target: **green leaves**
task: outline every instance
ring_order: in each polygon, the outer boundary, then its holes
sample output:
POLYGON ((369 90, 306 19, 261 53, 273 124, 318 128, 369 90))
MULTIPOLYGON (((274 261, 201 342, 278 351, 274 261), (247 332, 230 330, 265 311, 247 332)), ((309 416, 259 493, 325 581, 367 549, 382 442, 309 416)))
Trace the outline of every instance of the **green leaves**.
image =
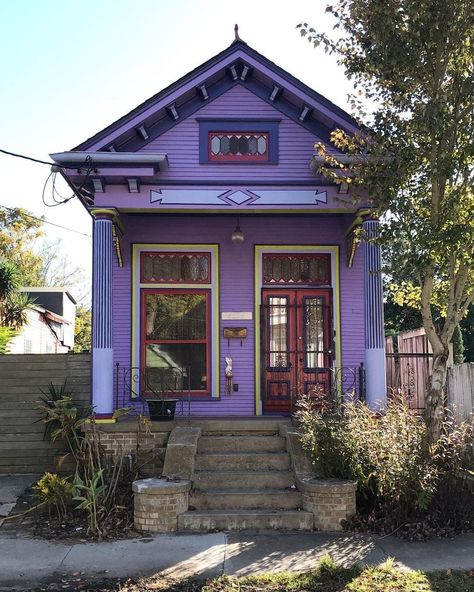
MULTIPOLYGON (((358 97, 351 97, 351 104, 362 125, 362 132, 353 135, 344 130, 335 130, 331 137, 332 146, 320 143, 316 145, 315 171, 330 181, 349 185, 351 202, 369 203, 382 218, 380 241, 383 248, 385 270, 397 284, 410 283, 419 291, 419 306, 427 336, 433 348, 435 360, 445 354, 455 327, 463 317, 474 297, 474 76, 474 3, 470 0, 401 0, 394 2, 383 0, 340 0, 326 9, 335 18, 335 35, 331 39, 323 32, 312 33, 307 25, 302 25, 308 40, 321 42, 334 53, 347 75, 354 83, 358 97), (442 312, 444 321, 434 324, 433 307, 442 312), (340 154, 354 156, 349 162, 340 154)), ((429 412, 434 419, 434 409, 442 406, 442 389, 430 387, 429 412)), ((446 375, 446 365, 434 363, 440 373, 436 381, 443 387, 446 375)))

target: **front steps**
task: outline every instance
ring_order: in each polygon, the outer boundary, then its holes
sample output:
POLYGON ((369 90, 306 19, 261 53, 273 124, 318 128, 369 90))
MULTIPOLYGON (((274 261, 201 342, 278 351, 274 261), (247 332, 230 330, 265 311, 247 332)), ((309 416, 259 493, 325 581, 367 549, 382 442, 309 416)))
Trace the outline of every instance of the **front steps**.
POLYGON ((313 530, 313 513, 301 510, 301 494, 295 489, 295 478, 286 448, 286 440, 279 435, 279 428, 282 423, 287 424, 288 420, 268 420, 238 421, 225 420, 206 422, 202 426, 202 434, 198 443, 193 484, 194 488, 189 497, 189 510, 178 517, 178 530, 196 532, 223 530, 313 530))

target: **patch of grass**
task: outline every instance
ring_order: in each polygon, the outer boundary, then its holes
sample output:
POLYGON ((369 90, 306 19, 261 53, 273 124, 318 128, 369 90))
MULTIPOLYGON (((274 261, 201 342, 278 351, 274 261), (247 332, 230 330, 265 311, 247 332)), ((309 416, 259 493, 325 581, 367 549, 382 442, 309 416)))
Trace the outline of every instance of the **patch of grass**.
POLYGON ((450 570, 434 572, 406 571, 397 568, 392 559, 373 567, 356 566, 348 568, 338 566, 328 555, 320 563, 315 570, 301 573, 282 573, 234 578, 223 576, 205 581, 197 579, 173 580, 158 575, 134 581, 114 581, 90 582, 87 588, 83 587, 84 581, 80 579, 68 581, 62 579, 56 584, 51 584, 46 588, 29 589, 28 592, 37 592, 45 590, 52 592, 76 591, 115 592, 335 592, 474 592, 474 571, 466 572, 450 570))

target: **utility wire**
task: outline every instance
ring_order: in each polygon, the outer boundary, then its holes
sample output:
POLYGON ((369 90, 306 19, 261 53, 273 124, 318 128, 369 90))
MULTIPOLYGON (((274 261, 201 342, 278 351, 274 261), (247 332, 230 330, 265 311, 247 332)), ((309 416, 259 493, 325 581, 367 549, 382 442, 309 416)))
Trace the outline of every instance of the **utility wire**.
POLYGON ((52 207, 65 204, 76 196, 80 196, 85 188, 85 183, 86 181, 94 170, 92 163, 92 158, 88 155, 86 157, 82 166, 86 168, 85 175, 86 178, 79 188, 75 190, 71 196, 67 197, 62 196, 56 188, 55 182, 57 171, 61 169, 66 171, 68 167, 61 166, 53 162, 49 162, 34 158, 29 156, 16 153, 0 148, 0 153, 38 163, 47 165, 51 167, 51 172, 47 178, 42 190, 42 200, 45 206, 52 207), (51 196, 54 203, 51 204, 46 202, 45 195, 47 184, 52 175, 53 180, 51 196), (60 198, 60 200, 56 199, 56 195, 60 198))
POLYGON ((1 153, 15 157, 20 158, 34 162, 47 165, 50 166, 56 166, 59 168, 66 168, 51 162, 49 162, 38 159, 28 156, 8 151, 0 148, 0 153, 1 153))
MULTIPOLYGON (((91 235, 57 224, 24 212, 23 211, 23 215, 27 217, 41 222, 53 226, 84 236, 91 239, 91 235)), ((0 208, 2 208, 9 211, 14 212, 20 208, 11 208, 4 205, 0 204, 0 208)))

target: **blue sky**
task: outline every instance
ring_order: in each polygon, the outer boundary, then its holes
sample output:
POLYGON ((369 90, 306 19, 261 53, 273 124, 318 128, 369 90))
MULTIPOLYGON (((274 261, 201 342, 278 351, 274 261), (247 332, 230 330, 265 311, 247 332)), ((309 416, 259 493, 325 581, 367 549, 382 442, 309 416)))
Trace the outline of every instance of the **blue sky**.
MULTIPOLYGON (((329 30, 330 22, 324 12, 325 2, 321 0, 295 0, 291 1, 241 0, 235 3, 211 0, 80 0, 0 0, 0 148, 49 160, 48 154, 69 149, 103 128, 181 76, 232 43, 234 22, 239 24, 241 37, 258 51, 343 108, 347 108, 346 97, 352 88, 333 58, 313 48, 301 38, 295 28, 298 22, 307 21, 317 28, 329 30)), ((44 208, 41 197, 43 185, 49 172, 48 167, 0 155, 0 205, 24 207, 54 222, 90 235, 90 218, 76 200, 55 208, 44 208)), ((49 238, 62 238, 62 246, 72 260, 90 269, 90 241, 87 237, 45 226, 49 238)))

